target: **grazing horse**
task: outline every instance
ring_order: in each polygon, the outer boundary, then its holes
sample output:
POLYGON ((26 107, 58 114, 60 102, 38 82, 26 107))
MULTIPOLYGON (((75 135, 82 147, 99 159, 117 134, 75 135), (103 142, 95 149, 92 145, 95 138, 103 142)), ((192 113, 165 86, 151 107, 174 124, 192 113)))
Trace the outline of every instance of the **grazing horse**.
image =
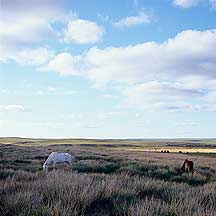
POLYGON ((182 173, 187 172, 187 173, 192 172, 193 174, 194 168, 193 169, 194 165, 193 161, 188 161, 190 160, 186 159, 183 164, 180 170, 179 169, 179 174, 182 175, 182 173))
POLYGON ((56 152, 52 152, 47 159, 43 165, 43 168, 45 171, 48 170, 48 166, 52 164, 53 164, 53 168, 55 168, 56 163, 68 163, 70 166, 71 164, 74 159, 74 157, 68 153, 62 153, 56 152))

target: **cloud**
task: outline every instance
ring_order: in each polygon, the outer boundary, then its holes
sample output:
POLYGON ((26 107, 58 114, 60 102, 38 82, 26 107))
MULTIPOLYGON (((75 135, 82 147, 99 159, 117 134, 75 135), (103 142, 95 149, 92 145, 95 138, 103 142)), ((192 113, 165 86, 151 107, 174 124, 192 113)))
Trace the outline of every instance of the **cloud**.
POLYGON ((74 19, 76 20, 71 20, 68 24, 67 28, 64 31, 64 38, 65 42, 71 43, 69 42, 80 44, 84 44, 95 43, 101 40, 102 37, 104 33, 104 29, 96 24, 96 23, 91 21, 80 19, 74 19))
POLYGON ((21 65, 40 65, 46 63, 47 63, 47 61, 53 57, 54 53, 50 50, 44 47, 36 48, 26 48, 18 49, 10 47, 5 47, 4 45, 0 47, 0 61, 6 62, 7 61, 12 60, 21 65))
POLYGON ((201 85, 199 83, 193 87, 187 83, 173 82, 151 81, 138 84, 133 84, 129 86, 122 90, 123 100, 124 105, 128 107, 134 107, 143 109, 148 111, 165 110, 172 112, 181 111, 190 111, 194 110, 199 111, 216 111, 216 93, 215 86, 207 85, 212 82, 207 80, 207 84, 201 85))
POLYGON ((119 119, 122 117, 126 118, 124 117, 128 114, 127 113, 121 110, 122 111, 116 111, 104 112, 100 112, 96 114, 98 115, 94 117, 99 120, 101 123, 101 121, 103 122, 107 120, 115 119, 119 119))
POLYGON ((57 88, 52 86, 48 86, 47 91, 50 92, 56 92, 57 90, 57 88))
POLYGON ((92 124, 88 125, 82 125, 81 127, 88 129, 93 129, 101 127, 101 125, 95 124, 92 124))
POLYGON ((79 64, 80 60, 80 57, 78 56, 73 56, 69 53, 65 52, 63 52, 54 57, 48 64, 49 65, 39 68, 40 71, 53 71, 61 74, 62 75, 78 75, 78 70, 75 68, 80 67, 76 64, 79 64))
MULTIPOLYGON (((12 60, 21 65, 40 65, 45 63, 52 57, 53 51, 50 50, 47 45, 42 47, 42 43, 49 44, 50 41, 59 39, 58 36, 63 36, 65 41, 83 44, 98 42, 102 37, 104 33, 104 29, 95 23, 87 20, 78 19, 76 15, 77 14, 67 13, 63 10, 64 1, 50 0, 40 1, 33 0, 27 1, 29 2, 15 0, 13 3, 10 1, 3 1, 2 6, 3 9, 1 14, 0 25, 0 42, 2 45, 0 48, 0 61, 7 61, 12 60), (68 27, 64 30, 64 36, 56 32, 53 27, 56 23, 61 25, 62 29, 68 22, 68 27)), ((60 56, 54 60, 57 61, 57 67, 61 67, 59 62, 63 61, 67 61, 68 57, 60 55, 60 56)), ((68 69, 60 68, 65 71, 68 69)), ((52 64, 48 66, 52 68, 52 64)))
POLYGON ((27 108, 22 105, 0 105, 0 112, 24 112, 29 111, 29 108, 27 108))
POLYGON ((142 24, 146 24, 150 23, 152 18, 150 14, 149 13, 145 11, 141 11, 137 16, 130 16, 122 19, 118 21, 113 24, 116 27, 128 27, 142 24))
POLYGON ((58 21, 58 22, 62 22, 65 18, 62 7, 61 6, 64 1, 50 0, 31 0, 27 1, 21 0, 2 0, 1 3, 0 26, 0 61, 4 61, 11 60, 15 61, 20 64, 42 64, 46 62, 50 56, 51 51, 46 47, 45 49, 41 44, 41 43, 52 39, 57 37, 56 33, 53 28, 53 24, 58 21))
POLYGON ((187 30, 182 32, 162 43, 149 42, 123 47, 109 47, 102 49, 94 47, 78 56, 73 56, 69 53, 61 53, 51 60, 48 66, 49 69, 61 74, 78 75, 90 80, 97 86, 117 85, 121 94, 124 96, 124 102, 129 105, 138 106, 142 108, 148 109, 152 107, 155 109, 164 109, 172 111, 185 110, 190 110, 196 107, 203 107, 205 103, 210 104, 209 97, 210 93, 216 89, 216 75, 215 71, 216 65, 216 29, 203 31, 187 30), (59 56, 64 60, 66 56, 67 61, 58 61, 59 56))
POLYGON ((206 103, 206 104, 197 105, 196 108, 198 111, 205 111, 212 112, 216 112, 216 104, 213 104, 209 103, 211 104, 206 103))
POLYGON ((41 18, 30 17, 22 15, 22 16, 17 18, 16 23, 13 19, 9 18, 0 21, 0 41, 10 43, 24 44, 27 43, 34 43, 40 41, 44 38, 48 37, 53 34, 53 30, 50 24, 45 20, 41 18))
POLYGON ((216 112, 216 90, 210 90, 212 91, 208 91, 204 97, 204 99, 203 97, 204 103, 202 104, 197 106, 197 109, 200 110, 204 110, 209 111, 216 112))
POLYGON ((185 89, 175 83, 167 83, 156 81, 151 81, 144 83, 130 86, 123 90, 124 100, 125 104, 132 107, 136 106, 149 111, 154 111, 160 109, 168 110, 169 111, 190 110, 193 108, 188 101, 193 97, 198 97, 202 94, 198 91, 193 90, 185 89))
POLYGON ((10 92, 10 90, 8 89, 2 89, 1 88, 0 93, 5 94, 9 94, 10 92))
POLYGON ((174 0, 173 3, 174 5, 185 8, 189 8, 197 5, 202 1, 200 0, 174 0))
POLYGON ((47 89, 43 90, 39 90, 35 93, 38 95, 65 95, 63 96, 67 95, 71 95, 69 96, 73 95, 78 94, 78 91, 74 90, 70 90, 58 89, 56 87, 50 86, 47 89))
POLYGON ((104 93, 103 98, 110 99, 116 98, 116 95, 110 94, 105 94, 104 93))
POLYGON ((84 71, 87 77, 96 83, 104 84, 110 81, 120 83, 131 83, 142 82, 150 80, 167 80, 178 79, 190 76, 207 77, 215 80, 216 76, 215 71, 216 63, 215 59, 216 55, 215 51, 216 47, 216 30, 198 31, 192 30, 188 30, 180 33, 175 37, 168 40, 162 43, 148 42, 126 47, 109 47, 104 49, 92 48, 82 56, 82 68, 76 68, 84 71))
MULTIPOLYGON (((184 8, 189 8, 197 6, 202 2, 204 2, 204 0, 173 0, 173 4, 176 6, 184 8)), ((208 2, 213 9, 216 9, 216 0, 208 0, 208 2)))
POLYGON ((187 120, 188 121, 184 121, 176 123, 175 124, 176 126, 185 128, 186 127, 195 127, 193 126, 197 127, 195 126, 200 126, 200 122, 198 122, 187 120))
POLYGON ((60 1, 54 0, 53 1, 49 0, 31 0, 27 1, 21 0, 2 0, 1 3, 0 39, 0 41, 6 42, 11 44, 12 43, 16 45, 29 43, 36 42, 43 40, 54 33, 54 31, 52 27, 52 23, 58 20, 58 21, 63 19, 63 10, 61 9, 61 5, 60 1))
POLYGON ((31 46, 42 42, 46 42, 48 43, 52 40, 57 40, 60 35, 62 36, 54 27, 56 23, 62 28, 67 22, 68 25, 64 32, 64 37, 65 41, 70 42, 85 44, 86 43, 93 43, 98 42, 101 38, 104 32, 103 28, 99 26, 95 23, 87 20, 77 19, 76 14, 69 12, 65 11, 65 1, 51 0, 31 0, 27 1, 21 0, 2 0, 1 5, 2 10, 0 16, 0 43, 9 45, 15 49, 15 48, 19 49, 20 47, 27 46, 31 46))

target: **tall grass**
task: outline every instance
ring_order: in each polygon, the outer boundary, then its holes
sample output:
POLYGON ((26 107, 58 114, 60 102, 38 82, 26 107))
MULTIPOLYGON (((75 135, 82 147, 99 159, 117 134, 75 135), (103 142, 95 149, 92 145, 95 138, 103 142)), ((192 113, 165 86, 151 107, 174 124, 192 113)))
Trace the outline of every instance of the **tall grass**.
MULTIPOLYGON (((70 146, 53 146, 54 149, 41 147, 18 147, 9 145, 4 147, 0 160, 0 216, 64 216, 75 215, 82 216, 86 215, 115 216, 202 216, 216 216, 216 182, 215 169, 204 164, 199 165, 195 162, 195 170, 194 174, 185 174, 178 176, 179 161, 178 157, 173 165, 169 160, 170 156, 174 162, 171 152, 168 159, 165 158, 162 165, 158 159, 152 163, 147 160, 137 160, 133 157, 141 157, 138 153, 130 158, 129 155, 117 155, 110 151, 102 152, 95 148, 91 147, 92 152, 84 151, 78 148, 76 151, 72 151, 70 146), (42 164, 50 152, 59 148, 60 151, 73 152, 76 159, 72 167, 64 166, 57 166, 57 170, 50 169, 48 173, 42 172, 42 164)), ((157 156, 161 156, 160 152, 157 156)))
POLYGON ((102 174, 83 174, 66 171, 52 171, 46 174, 40 172, 32 173, 21 171, 17 171, 13 177, 9 177, 5 180, 0 180, 0 215, 66 215, 145 215, 151 216, 156 215, 207 215, 211 216, 216 215, 216 182, 207 183, 203 186, 192 187, 187 184, 183 183, 168 182, 140 176, 132 176, 125 174, 112 174, 108 175, 102 174))

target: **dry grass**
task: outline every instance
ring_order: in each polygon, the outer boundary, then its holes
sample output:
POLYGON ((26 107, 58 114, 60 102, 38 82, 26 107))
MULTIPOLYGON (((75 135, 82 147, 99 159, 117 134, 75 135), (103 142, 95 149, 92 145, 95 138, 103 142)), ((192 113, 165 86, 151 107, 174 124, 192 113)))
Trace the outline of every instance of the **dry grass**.
POLYGON ((211 216, 216 215, 216 182, 207 183, 203 186, 192 187, 187 184, 182 183, 168 182, 140 176, 133 176, 126 174, 80 174, 72 172, 62 171, 52 171, 45 175, 40 172, 34 174, 27 172, 20 171, 5 181, 0 182, 1 194, 1 198, 0 202, 1 206, 0 215, 94 215, 162 215, 207 215, 211 216))
POLYGON ((167 150, 169 150, 169 152, 178 153, 180 150, 183 153, 216 153, 216 148, 206 148, 208 147, 204 148, 205 147, 201 148, 197 148, 199 147, 194 148, 186 147, 167 147, 163 148, 161 147, 157 148, 159 147, 150 148, 146 147, 147 148, 142 149, 144 148, 130 148, 124 149, 123 147, 123 150, 132 151, 148 151, 155 152, 155 151, 159 152, 164 149, 167 150))
POLYGON ((216 159, 207 157, 198 157, 198 155, 172 154, 174 153, 167 154, 154 152, 143 152, 120 150, 114 148, 83 145, 63 145, 35 146, 5 145, 0 145, 0 215, 10 216, 19 215, 31 215, 35 216, 56 215, 62 216, 73 215, 103 215, 154 216, 212 216, 216 215, 216 159), (72 153, 76 159, 72 168, 60 165, 56 171, 51 169, 46 175, 42 170, 42 164, 51 151, 62 151, 72 153), (177 171, 186 157, 195 162, 195 174, 185 174, 180 177, 177 171))

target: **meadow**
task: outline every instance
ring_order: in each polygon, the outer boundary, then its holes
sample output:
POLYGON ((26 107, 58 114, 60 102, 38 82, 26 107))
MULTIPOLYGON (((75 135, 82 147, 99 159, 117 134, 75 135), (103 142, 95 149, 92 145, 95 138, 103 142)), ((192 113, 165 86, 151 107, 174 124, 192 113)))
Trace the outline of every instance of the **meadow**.
POLYGON ((188 140, 184 139, 168 140, 100 140, 78 139, 31 139, 9 138, 0 138, 0 215, 10 216, 15 215, 56 215, 60 216, 75 215, 100 215, 159 216, 216 216, 216 159, 215 155, 216 143, 215 139, 201 140, 188 140), (42 172, 42 164, 52 151, 68 152, 76 157, 72 167, 65 165, 58 165, 54 171, 51 166, 48 173, 42 172), (178 170, 186 158, 194 161, 195 174, 184 174, 179 177, 178 170), (170 153, 161 153, 161 150, 169 150, 170 153))

